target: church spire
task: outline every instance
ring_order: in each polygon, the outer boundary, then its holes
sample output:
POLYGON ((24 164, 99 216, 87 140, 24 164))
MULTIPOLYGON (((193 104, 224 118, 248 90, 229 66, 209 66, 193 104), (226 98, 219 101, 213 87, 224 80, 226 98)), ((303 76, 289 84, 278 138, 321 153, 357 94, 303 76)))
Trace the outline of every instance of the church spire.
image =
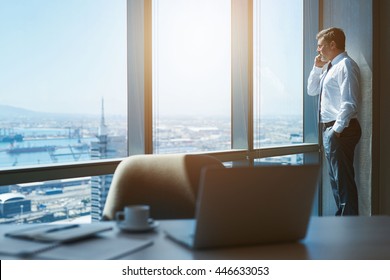
POLYGON ((99 129, 98 135, 100 136, 107 135, 107 127, 105 123, 104 108, 104 98, 102 98, 101 105, 101 119, 99 129))

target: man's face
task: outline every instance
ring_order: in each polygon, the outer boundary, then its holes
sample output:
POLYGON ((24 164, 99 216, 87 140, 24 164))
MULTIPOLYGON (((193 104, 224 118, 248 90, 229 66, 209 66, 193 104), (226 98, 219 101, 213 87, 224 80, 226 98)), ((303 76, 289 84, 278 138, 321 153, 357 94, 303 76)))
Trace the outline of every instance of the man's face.
POLYGON ((330 44, 323 39, 325 38, 320 38, 319 40, 318 38, 317 51, 321 56, 321 59, 324 61, 329 61, 330 59, 329 55, 330 53, 330 44))

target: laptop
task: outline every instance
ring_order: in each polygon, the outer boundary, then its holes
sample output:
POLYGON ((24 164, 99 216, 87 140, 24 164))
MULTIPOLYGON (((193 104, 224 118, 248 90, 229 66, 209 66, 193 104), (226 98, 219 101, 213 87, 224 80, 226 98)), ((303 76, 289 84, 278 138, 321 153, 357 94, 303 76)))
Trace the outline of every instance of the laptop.
POLYGON ((168 237, 182 244, 195 249, 272 243, 297 241, 304 238, 306 234, 317 186, 319 171, 319 165, 303 165, 297 166, 281 165, 279 166, 243 167, 233 168, 206 168, 202 170, 199 193, 196 208, 195 220, 190 220, 187 228, 174 231, 164 231, 168 237))

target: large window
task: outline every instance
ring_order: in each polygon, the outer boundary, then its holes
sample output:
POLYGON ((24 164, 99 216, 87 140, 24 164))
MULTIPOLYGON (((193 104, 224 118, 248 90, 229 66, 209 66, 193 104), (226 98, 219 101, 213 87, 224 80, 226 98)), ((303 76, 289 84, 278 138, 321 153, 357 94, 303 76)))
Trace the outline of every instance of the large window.
POLYGON ((308 153, 319 152, 316 144, 302 144, 308 132, 316 135, 314 126, 307 127, 304 99, 303 42, 303 0, 258 1, 242 0, 37 0, 5 0, 0 2, 0 54, 0 195, 4 201, 15 202, 14 217, 0 213, 3 222, 13 219, 17 221, 28 221, 28 215, 44 212, 70 192, 81 192, 77 199, 72 202, 76 210, 68 212, 66 201, 56 211, 62 218, 64 211, 73 217, 90 211, 93 221, 100 218, 115 169, 121 158, 129 155, 147 153, 179 153, 204 152, 212 154, 225 163, 238 164, 303 164, 308 153), (75 178, 75 186, 67 187, 58 185, 75 178), (49 195, 52 202, 42 203, 49 195), (84 196, 87 189, 91 198, 84 196))
POLYGON ((260 1, 253 1, 254 5, 254 85, 254 148, 262 148, 272 146, 289 145, 303 142, 303 65, 303 0, 262 0, 260 1))
POLYGON ((231 50, 230 46, 231 6, 230 0, 153 0, 153 8, 153 122, 153 153, 193 152, 206 151, 226 150, 231 149, 230 130, 231 116, 231 50))

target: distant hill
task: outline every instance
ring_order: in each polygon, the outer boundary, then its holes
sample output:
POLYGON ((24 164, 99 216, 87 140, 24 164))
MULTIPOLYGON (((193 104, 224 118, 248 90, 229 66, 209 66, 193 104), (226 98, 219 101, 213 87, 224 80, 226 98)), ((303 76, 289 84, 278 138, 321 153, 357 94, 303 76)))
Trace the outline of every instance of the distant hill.
POLYGON ((4 118, 21 117, 35 117, 42 114, 35 111, 25 109, 11 106, 5 105, 1 105, 0 103, 0 118, 4 118))
MULTIPOLYGON (((59 113, 52 113, 36 111, 13 106, 5 105, 0 104, 0 121, 6 119, 13 119, 17 120, 24 119, 28 118, 34 120, 39 120, 43 118, 47 118, 59 120, 71 120, 83 118, 84 119, 100 119, 100 114, 81 114, 59 113)), ((117 115, 107 116, 110 117, 118 117, 117 115)))
POLYGON ((42 118, 57 119, 71 119, 76 117, 80 117, 80 116, 68 114, 60 113, 52 113, 35 111, 17 107, 5 105, 0 105, 0 119, 7 120, 11 119, 18 120, 24 119, 37 120, 41 120, 42 118))

